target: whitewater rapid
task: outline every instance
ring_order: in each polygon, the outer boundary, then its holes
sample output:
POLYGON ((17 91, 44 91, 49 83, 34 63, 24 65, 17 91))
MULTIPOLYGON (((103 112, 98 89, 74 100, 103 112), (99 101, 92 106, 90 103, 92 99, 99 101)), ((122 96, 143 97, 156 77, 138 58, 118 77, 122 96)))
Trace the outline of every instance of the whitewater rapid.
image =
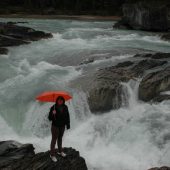
MULTIPOLYGON (((118 110, 114 110, 102 115, 95 115, 90 112, 86 94, 81 90, 69 86, 70 81, 76 79, 91 70, 95 70, 99 68, 111 65, 130 58, 135 54, 149 50, 163 52, 170 52, 170 43, 162 40, 158 36, 151 33, 135 31, 116 30, 112 30, 113 22, 92 22, 64 20, 40 20, 28 19, 28 23, 23 25, 29 26, 40 30, 52 32, 54 37, 48 40, 43 40, 26 45, 9 48, 9 54, 0 56, 0 120, 0 130, 1 140, 13 139, 25 143, 33 143, 36 152, 49 150, 51 137, 50 130, 50 123, 47 118, 49 109, 53 103, 40 103, 35 100, 36 95, 46 90, 65 90, 70 92, 74 99, 67 103, 69 109, 71 122, 71 129, 65 132, 63 139, 63 146, 72 147, 80 151, 80 155, 85 158, 89 170, 111 170, 115 169, 122 170, 146 170, 152 167, 165 165, 170 166, 169 159, 170 161, 170 101, 165 101, 159 104, 150 104, 144 103, 138 100, 138 87, 140 80, 134 81, 132 80, 127 83, 123 83, 125 97, 126 97, 124 106, 118 110), (86 65, 80 65, 81 62, 92 57, 95 61, 86 65)), ((25 21, 25 19, 1 19, 7 21, 25 21)))

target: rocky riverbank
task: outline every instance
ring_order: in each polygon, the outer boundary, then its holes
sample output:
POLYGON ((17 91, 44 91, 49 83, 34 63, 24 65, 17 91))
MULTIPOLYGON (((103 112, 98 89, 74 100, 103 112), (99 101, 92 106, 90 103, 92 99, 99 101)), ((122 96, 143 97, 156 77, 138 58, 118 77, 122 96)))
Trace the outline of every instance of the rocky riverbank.
POLYGON ((123 82, 127 82, 131 79, 135 81, 139 78, 142 79, 139 86, 139 92, 138 96, 140 100, 147 102, 151 101, 152 102, 156 101, 157 102, 161 102, 161 101, 170 99, 170 95, 166 94, 165 96, 160 93, 165 92, 170 90, 170 68, 169 64, 170 60, 170 54, 166 53, 156 53, 154 54, 140 54, 134 56, 135 60, 130 61, 126 61, 122 63, 118 63, 117 65, 109 67, 102 69, 100 69, 96 72, 92 81, 93 85, 91 89, 88 91, 89 95, 88 100, 90 108, 93 113, 97 113, 106 112, 112 109, 117 109, 121 107, 127 99, 124 93, 123 87, 121 83, 123 82))
POLYGON ((80 156, 79 152, 72 148, 64 148, 64 151, 67 155, 66 159, 59 156, 57 156, 58 161, 56 163, 52 162, 52 161, 49 155, 49 151, 35 154, 33 145, 31 144, 22 144, 18 142, 14 141, 1 141, 0 144, 0 169, 3 170, 54 170, 54 169, 61 170, 87 170, 87 168, 85 160, 80 156))
POLYGON ((56 19, 73 20, 90 21, 118 21, 122 18, 119 16, 109 16, 93 15, 40 15, 36 14, 38 15, 32 14, 33 15, 29 14, 10 14, 6 15, 0 14, 0 18, 24 18, 28 19, 26 18, 37 19, 56 19))
MULTIPOLYGON (((16 141, 10 140, 8 141, 1 141, 0 144, 0 169, 3 170, 87 170, 87 166, 85 160, 85 159, 80 156, 79 152, 72 148, 63 148, 65 153, 67 154, 67 158, 63 158, 59 156, 57 156, 57 160, 59 160, 55 163, 53 162, 49 156, 49 151, 35 154, 33 145, 31 144, 22 144, 16 141)), ((170 167, 164 166, 160 167, 155 167, 147 170, 170 170, 170 167)))
MULTIPOLYGON (((165 92, 170 91, 170 53, 147 53, 149 52, 141 54, 137 54, 130 58, 121 62, 121 61, 117 64, 109 67, 99 68, 93 72, 76 80, 72 84, 79 84, 81 90, 85 91, 88 95, 88 102, 91 112, 95 114, 100 114, 105 113, 113 109, 118 109, 124 106, 128 106, 129 101, 124 85, 121 83, 126 83, 131 80, 139 83, 138 94, 138 100, 145 102, 155 103, 170 99, 170 94, 165 92)), ((87 61, 86 65, 90 64, 87 61)))
POLYGON ((9 23, 4 23, 0 22, 0 54, 7 54, 8 52, 8 51, 7 47, 14 46, 22 45, 23 44, 27 44, 33 41, 37 41, 41 39, 52 38, 52 34, 50 33, 46 33, 42 31, 38 31, 28 27, 20 26, 16 25, 16 23, 8 22, 9 23))

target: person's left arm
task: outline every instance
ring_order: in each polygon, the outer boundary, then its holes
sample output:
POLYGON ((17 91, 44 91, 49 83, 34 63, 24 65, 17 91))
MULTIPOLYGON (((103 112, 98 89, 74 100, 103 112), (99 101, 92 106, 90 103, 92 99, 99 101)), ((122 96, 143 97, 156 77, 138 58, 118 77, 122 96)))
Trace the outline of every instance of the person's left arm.
POLYGON ((68 106, 66 106, 66 114, 67 116, 66 121, 66 125, 67 129, 70 129, 70 116, 68 108, 68 106))
POLYGON ((49 121, 52 121, 52 113, 53 107, 51 107, 49 112, 48 117, 49 121))

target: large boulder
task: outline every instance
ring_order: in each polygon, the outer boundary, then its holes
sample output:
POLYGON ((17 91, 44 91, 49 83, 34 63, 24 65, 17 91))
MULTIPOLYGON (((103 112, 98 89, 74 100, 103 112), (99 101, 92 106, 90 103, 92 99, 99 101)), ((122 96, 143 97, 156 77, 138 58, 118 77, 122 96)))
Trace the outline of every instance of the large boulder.
POLYGON ((166 34, 161 35, 161 38, 166 41, 170 41, 170 33, 166 33, 166 34))
POLYGON ((170 167, 164 166, 160 167, 161 168, 158 167, 154 167, 147 170, 170 170, 170 167))
POLYGON ((30 42, 26 41, 19 39, 14 38, 10 36, 2 35, 0 35, 0 47, 3 47, 16 46, 24 44, 28 44, 30 42))
POLYGON ((117 109, 121 107, 124 99, 122 97, 122 92, 123 94, 121 82, 126 82, 132 78, 135 77, 135 74, 127 69, 128 66, 123 66, 127 64, 125 64, 121 63, 119 67, 115 66, 106 68, 105 69, 101 69, 96 72, 94 76, 96 78, 93 80, 93 84, 91 87, 88 92, 88 101, 91 112, 98 114, 106 112, 113 109, 117 109))
POLYGON ((8 22, 9 23, 0 23, 0 30, 1 34, 13 37, 14 38, 16 38, 24 40, 33 41, 42 39, 47 38, 51 38, 52 36, 52 34, 50 33, 46 33, 42 31, 38 31, 28 27, 20 26, 16 25, 12 23, 8 22))
POLYGON ((65 153, 67 154, 67 158, 63 158, 59 156, 57 156, 58 161, 56 163, 52 162, 52 161, 49 155, 49 151, 35 154, 33 145, 31 144, 22 144, 15 141, 4 141, 0 142, 0 169, 3 170, 41 170, 39 169, 46 170, 87 170, 87 167, 84 158, 82 158, 79 154, 79 152, 72 148, 63 148, 65 153))
POLYGON ((153 100, 153 101, 158 100, 156 101, 161 101, 165 99, 168 99, 168 95, 161 95, 161 91, 162 92, 170 91, 170 67, 168 67, 162 70, 150 73, 145 76, 142 80, 139 86, 139 99, 144 101, 147 102, 153 100))
POLYGON ((113 109, 118 109, 124 105, 126 105, 128 101, 126 94, 123 89, 122 82, 126 82, 130 80, 130 79, 134 79, 135 81, 135 78, 142 77, 146 72, 148 70, 159 67, 167 63, 167 61, 148 59, 144 59, 146 60, 138 60, 134 62, 126 61, 122 63, 120 63, 115 66, 108 67, 106 68, 100 69, 95 73, 94 78, 95 79, 92 79, 91 87, 88 91, 88 101, 90 109, 94 114, 98 114, 103 113, 109 111, 113 109))
MULTIPOLYGON (((0 47, 19 46, 17 45, 27 44, 31 42, 32 41, 37 41, 41 39, 51 38, 52 36, 52 34, 50 33, 46 33, 42 31, 38 31, 28 27, 20 26, 14 24, 16 23, 7 22, 9 23, 4 23, 0 22, 0 47)), ((0 50, 0 54, 7 54, 7 48, 5 51, 5 48, 1 48, 0 50)))
POLYGON ((137 1, 134 3, 127 3, 123 5, 123 16, 121 21, 114 25, 116 26, 113 27, 118 28, 124 28, 141 30, 152 31, 168 31, 168 9, 166 3, 160 1, 160 3, 156 3, 148 1, 137 1))
POLYGON ((8 52, 9 51, 5 48, 0 48, 0 54, 7 54, 8 52))

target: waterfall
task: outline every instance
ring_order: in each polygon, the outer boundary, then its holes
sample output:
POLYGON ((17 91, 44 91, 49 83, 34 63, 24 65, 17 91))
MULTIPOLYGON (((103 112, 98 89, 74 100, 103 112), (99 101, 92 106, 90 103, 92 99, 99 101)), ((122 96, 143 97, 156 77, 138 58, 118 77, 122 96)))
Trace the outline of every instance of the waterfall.
POLYGON ((122 106, 125 107, 134 108, 138 103, 138 90, 139 84, 141 80, 137 79, 139 80, 131 80, 127 83, 121 82, 122 88, 123 89, 122 92, 122 103, 123 101, 122 106))
POLYGON ((129 103, 118 110, 113 110, 109 112, 102 115, 92 115, 84 122, 80 123, 81 125, 65 137, 68 145, 71 143, 71 145, 78 148, 86 159, 90 170, 99 169, 97 170, 126 169, 136 169, 136 167, 141 170, 149 168, 154 166, 169 165, 169 158, 170 154, 169 149, 170 145, 168 141, 167 131, 170 127, 170 123, 166 119, 170 117, 168 114, 168 109, 169 107, 166 102, 158 105, 144 103, 138 100, 138 87, 141 80, 133 81, 135 80, 131 80, 127 83, 122 83, 124 91, 123 97, 126 96, 126 103, 129 103), (159 108, 162 108, 161 113, 159 108), (166 105, 166 109, 164 108, 166 105))

